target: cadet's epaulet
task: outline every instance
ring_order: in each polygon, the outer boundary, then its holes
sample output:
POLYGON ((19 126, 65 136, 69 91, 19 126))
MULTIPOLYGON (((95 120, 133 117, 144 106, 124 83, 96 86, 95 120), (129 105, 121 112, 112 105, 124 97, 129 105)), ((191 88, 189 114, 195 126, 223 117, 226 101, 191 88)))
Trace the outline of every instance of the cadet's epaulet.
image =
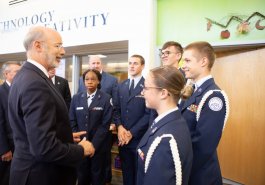
POLYGON ((161 136, 159 136, 156 138, 155 139, 152 144, 151 144, 146 156, 145 167, 145 172, 146 174, 153 154, 155 150, 159 144, 161 142, 162 138, 167 138, 165 137, 171 138, 169 142, 170 143, 170 147, 172 154, 175 168, 176 184, 177 185, 181 185, 182 183, 182 172, 181 163, 178 150, 177 143, 175 139, 172 134, 164 134, 161 136))
POLYGON ((225 128, 225 127, 229 114, 229 102, 228 97, 224 91, 222 90, 210 90, 206 92, 202 98, 198 106, 196 117, 197 122, 198 122, 202 108, 204 105, 208 97, 212 94, 214 93, 212 92, 220 92, 223 96, 225 101, 225 105, 226 111, 224 122, 223 131, 225 128))

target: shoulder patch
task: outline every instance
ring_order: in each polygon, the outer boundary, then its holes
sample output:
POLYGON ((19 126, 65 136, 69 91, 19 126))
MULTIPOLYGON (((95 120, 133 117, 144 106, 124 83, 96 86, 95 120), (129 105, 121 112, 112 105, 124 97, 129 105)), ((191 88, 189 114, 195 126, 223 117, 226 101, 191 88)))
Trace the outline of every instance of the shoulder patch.
POLYGON ((223 104, 222 100, 218 97, 214 97, 210 99, 208 105, 211 110, 216 111, 220 111, 222 109, 223 105, 223 104))
POLYGON ((230 110, 229 101, 227 96, 225 92, 221 90, 210 90, 204 94, 198 106, 198 107, 196 115, 196 121, 198 122, 203 107, 208 97, 214 93, 215 92, 220 92, 224 98, 224 102, 221 98, 217 97, 216 96, 211 98, 208 103, 209 108, 214 111, 220 111, 223 107, 224 106, 226 112, 225 115, 223 130, 224 130, 229 114, 230 110))

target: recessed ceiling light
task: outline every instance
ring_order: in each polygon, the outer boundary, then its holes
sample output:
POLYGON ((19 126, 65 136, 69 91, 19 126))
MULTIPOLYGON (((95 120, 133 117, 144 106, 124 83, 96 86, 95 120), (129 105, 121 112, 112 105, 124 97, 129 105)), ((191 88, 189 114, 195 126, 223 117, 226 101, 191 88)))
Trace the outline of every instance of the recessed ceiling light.
POLYGON ((106 58, 108 56, 100 54, 96 54, 94 55, 88 55, 88 57, 98 56, 100 58, 106 58))

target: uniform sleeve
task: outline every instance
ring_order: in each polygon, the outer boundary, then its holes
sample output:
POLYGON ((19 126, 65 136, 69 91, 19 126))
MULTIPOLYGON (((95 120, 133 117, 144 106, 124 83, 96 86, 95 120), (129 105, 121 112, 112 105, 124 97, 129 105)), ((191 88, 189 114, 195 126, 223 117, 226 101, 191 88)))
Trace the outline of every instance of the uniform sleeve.
POLYGON ((202 167, 202 165, 206 163, 215 153, 218 145, 221 138, 226 112, 226 104, 224 98, 220 92, 215 92, 207 98, 201 110, 199 119, 196 125, 196 131, 192 139, 194 156, 193 165, 193 169, 196 170, 202 167))
POLYGON ((147 108, 145 108, 145 112, 142 118, 138 120, 136 124, 130 129, 131 134, 132 132, 133 137, 138 138, 142 137, 148 128, 150 119, 150 114, 151 110, 147 108))
POLYGON ((0 100, 0 156, 4 154, 10 150, 10 149, 7 136, 7 131, 5 125, 7 122, 5 113, 4 109, 6 108, 7 110, 7 107, 3 107, 3 103, 1 99, 0 100))
POLYGON ((119 116, 118 100, 118 82, 116 78, 114 78, 114 81, 112 85, 112 90, 111 94, 113 107, 113 111, 112 122, 115 123, 117 122, 117 119, 119 119, 120 114, 119 116))
POLYGON ((113 115, 113 121, 115 124, 118 129, 118 126, 122 124, 121 119, 121 103, 119 98, 120 94, 119 90, 120 86, 118 83, 117 90, 116 101, 114 105, 112 106, 114 106, 113 115))
POLYGON ((144 176, 144 185, 151 185, 149 184, 155 185, 159 185, 163 184, 170 185, 176 185, 175 168, 173 159, 169 143, 169 138, 163 138, 157 148, 155 150, 149 164, 147 171, 144 176))

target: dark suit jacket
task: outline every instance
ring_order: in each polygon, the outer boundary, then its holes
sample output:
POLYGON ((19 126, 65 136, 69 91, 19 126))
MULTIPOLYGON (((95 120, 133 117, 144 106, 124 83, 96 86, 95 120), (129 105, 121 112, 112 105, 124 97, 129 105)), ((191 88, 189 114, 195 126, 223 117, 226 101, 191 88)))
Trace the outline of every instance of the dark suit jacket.
POLYGON ((201 185, 212 184, 217 185, 222 184, 222 178, 218 159, 216 150, 218 145, 221 138, 224 122, 226 111, 225 101, 223 95, 219 92, 215 92, 211 95, 207 99, 202 109, 198 123, 196 120, 197 107, 201 101, 204 94, 210 90, 220 89, 215 83, 213 77, 204 82, 193 94, 188 100, 181 102, 180 107, 181 112, 184 118, 186 119, 191 135, 193 147, 193 164, 189 184, 194 185, 201 185), (223 104, 222 105, 221 109, 217 111, 213 111, 209 106, 209 102, 212 100, 219 100, 219 105, 223 104))
POLYGON ((92 142, 97 152, 101 152, 106 151, 107 146, 107 142, 105 142, 106 137, 110 126, 112 114, 112 106, 110 102, 110 95, 107 94, 99 90, 97 91, 89 107, 88 108, 87 101, 87 93, 85 92, 78 93, 73 96, 72 102, 70 108, 70 119, 71 125, 73 132, 82 131, 88 131, 86 136, 88 140, 92 142))
POLYGON ((70 107, 71 99, 71 94, 68 82, 66 79, 59 76, 56 76, 55 74, 55 84, 56 90, 57 88, 65 101, 66 104, 69 110, 70 107))
POLYGON ((76 172, 75 168, 82 160, 84 153, 83 147, 73 143, 73 138, 66 106, 62 97, 48 78, 41 70, 27 61, 16 75, 11 86, 9 97, 9 117, 10 123, 13 133, 15 148, 14 157, 11 166, 10 185, 57 185, 61 184, 68 185, 74 185, 76 181, 76 172))
POLYGON ((173 158, 172 152, 170 148, 169 141, 171 138, 167 137, 162 139, 160 143, 154 151, 150 161, 149 166, 146 174, 144 171, 146 161, 146 157, 151 145, 157 137, 159 137, 165 134, 171 134, 177 142, 177 146, 180 160, 181 164, 178 169, 181 169, 182 173, 182 185, 188 185, 188 181, 191 169, 192 163, 192 147, 189 129, 188 130, 187 123, 181 115, 179 110, 177 110, 168 114, 156 123, 152 128, 150 127, 142 138, 137 148, 137 151, 140 151, 137 156, 138 165, 137 174, 137 185, 163 185, 176 185, 176 173, 173 158))
POLYGON ((141 92, 144 86, 144 78, 142 77, 135 88, 134 88, 132 93, 129 97, 129 88, 130 80, 128 79, 121 83, 118 87, 118 98, 119 96, 117 107, 117 111, 120 115, 117 120, 115 120, 117 127, 121 124, 125 129, 130 130, 133 136, 132 140, 126 145, 122 147, 136 148, 137 145, 147 129, 149 124, 150 109, 146 108, 145 103, 145 99, 141 96, 141 92))
POLYGON ((0 156, 11 150, 12 152, 14 148, 14 147, 12 135, 12 131, 9 123, 8 116, 8 96, 10 87, 9 86, 5 81, 0 87, 0 156))

